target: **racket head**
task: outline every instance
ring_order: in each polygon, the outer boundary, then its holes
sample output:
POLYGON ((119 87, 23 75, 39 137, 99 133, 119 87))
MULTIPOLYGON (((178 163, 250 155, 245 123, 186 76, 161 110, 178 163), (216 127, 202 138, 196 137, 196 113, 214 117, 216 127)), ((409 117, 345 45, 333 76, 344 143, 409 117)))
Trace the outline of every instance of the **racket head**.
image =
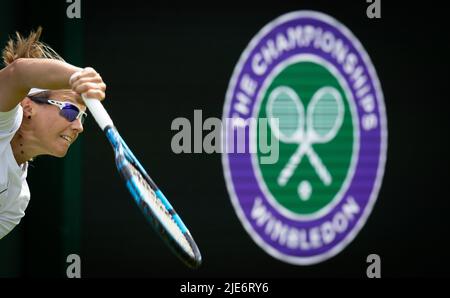
POLYGON ((120 136, 114 127, 110 127, 105 131, 114 149, 116 165, 121 177, 125 182, 126 187, 134 199, 139 208, 147 220, 163 241, 167 244, 174 254, 178 256, 186 265, 192 268, 196 268, 200 266, 202 262, 202 258, 198 247, 190 233, 178 215, 162 192, 160 191, 120 136))
POLYGON ((287 143, 297 143, 303 139, 304 135, 304 129, 305 115, 304 107, 298 95, 292 88, 285 86, 279 86, 272 91, 269 96, 268 103, 266 107, 266 113, 268 117, 272 132, 280 141, 287 143), (273 120, 278 118, 278 126, 273 120))
POLYGON ((344 107, 342 97, 339 91, 332 87, 327 86, 318 90, 313 96, 308 106, 307 115, 307 127, 309 140, 314 143, 324 143, 328 142, 334 138, 342 125, 344 116, 344 107))

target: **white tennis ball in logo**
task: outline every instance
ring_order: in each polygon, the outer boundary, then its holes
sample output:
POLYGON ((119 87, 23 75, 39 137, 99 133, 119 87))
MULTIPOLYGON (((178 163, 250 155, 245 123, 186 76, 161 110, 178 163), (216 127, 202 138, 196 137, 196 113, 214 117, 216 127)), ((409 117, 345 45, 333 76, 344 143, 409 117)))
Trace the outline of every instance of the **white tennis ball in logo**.
POLYGON ((311 184, 307 181, 303 181, 299 184, 298 189, 298 193, 301 199, 301 200, 305 201, 309 199, 311 195, 312 191, 312 189, 311 184))

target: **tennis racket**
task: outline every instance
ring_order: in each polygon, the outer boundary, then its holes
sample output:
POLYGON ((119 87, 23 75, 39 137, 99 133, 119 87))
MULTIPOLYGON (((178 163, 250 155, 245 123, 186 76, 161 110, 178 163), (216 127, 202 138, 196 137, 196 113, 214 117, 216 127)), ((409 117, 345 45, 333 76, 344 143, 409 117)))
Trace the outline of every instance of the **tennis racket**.
POLYGON ((129 191, 142 212, 154 229, 161 237, 176 255, 188 266, 192 268, 196 268, 201 265, 202 260, 200 252, 192 236, 179 216, 175 211, 165 196, 150 177, 119 134, 107 112, 99 100, 95 99, 89 99, 82 95, 84 102, 100 127, 105 133, 114 150, 116 166, 129 191))
POLYGON ((280 173, 278 180, 279 186, 285 186, 294 173, 301 161, 303 156, 307 155, 313 167, 320 178, 325 185, 330 185, 332 181, 332 177, 320 158, 312 148, 312 144, 322 143, 326 143, 334 138, 342 125, 344 110, 341 95, 337 90, 331 87, 324 87, 316 92, 308 106, 305 120, 305 112, 302 102, 294 90, 286 86, 280 86, 271 92, 267 108, 267 115, 271 119, 279 118, 279 126, 270 123, 272 131, 277 138, 286 143, 295 143, 299 144, 298 148, 289 160, 287 164, 280 173))

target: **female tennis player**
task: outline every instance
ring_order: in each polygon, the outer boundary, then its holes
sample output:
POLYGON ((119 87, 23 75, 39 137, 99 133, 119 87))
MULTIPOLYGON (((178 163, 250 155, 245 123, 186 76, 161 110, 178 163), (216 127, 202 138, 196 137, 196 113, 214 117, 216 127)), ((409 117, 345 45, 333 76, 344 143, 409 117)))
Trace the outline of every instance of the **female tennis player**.
POLYGON ((36 32, 31 32, 29 36, 25 38, 17 33, 15 39, 10 39, 3 51, 4 68, 0 70, 0 239, 9 233, 20 221, 25 214, 25 210, 30 199, 30 194, 26 179, 28 162, 39 155, 51 155, 57 157, 64 157, 69 147, 83 131, 83 121, 86 115, 86 108, 79 94, 86 93, 88 97, 100 100, 104 100, 106 86, 98 73, 92 68, 81 68, 68 64, 54 51, 48 46, 39 41, 42 30, 40 27, 36 32))

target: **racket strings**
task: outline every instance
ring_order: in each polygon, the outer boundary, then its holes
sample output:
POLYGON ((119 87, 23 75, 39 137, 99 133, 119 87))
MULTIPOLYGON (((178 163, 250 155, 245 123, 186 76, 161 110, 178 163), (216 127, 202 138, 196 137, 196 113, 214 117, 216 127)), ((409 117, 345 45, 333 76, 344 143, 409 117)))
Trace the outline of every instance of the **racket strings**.
POLYGON ((329 133, 335 127, 338 116, 338 109, 337 105, 335 101, 329 101, 327 102, 321 102, 321 105, 317 105, 312 118, 312 125, 314 130, 318 135, 323 136, 329 133))
POLYGON ((289 138, 295 134, 299 128, 301 121, 301 115, 299 115, 296 104, 292 99, 284 96, 280 96, 273 101, 271 115, 268 116, 272 118, 277 118, 279 122, 279 126, 278 128, 279 132, 289 138))
POLYGON ((141 186, 140 189, 143 193, 142 198, 140 202, 140 207, 144 209, 149 208, 153 211, 154 215, 159 218, 161 222, 167 230, 170 235, 173 235, 173 239, 181 245, 185 251, 187 251, 190 255, 195 256, 191 246, 175 220, 170 212, 158 198, 155 192, 148 183, 141 173, 133 166, 132 166, 134 177, 137 177, 138 183, 141 186))
POLYGON ((307 115, 312 118, 310 124, 313 130, 321 140, 326 142, 334 138, 342 123, 343 111, 340 103, 341 101, 339 93, 334 89, 323 92, 308 112, 311 112, 311 115, 307 115))

